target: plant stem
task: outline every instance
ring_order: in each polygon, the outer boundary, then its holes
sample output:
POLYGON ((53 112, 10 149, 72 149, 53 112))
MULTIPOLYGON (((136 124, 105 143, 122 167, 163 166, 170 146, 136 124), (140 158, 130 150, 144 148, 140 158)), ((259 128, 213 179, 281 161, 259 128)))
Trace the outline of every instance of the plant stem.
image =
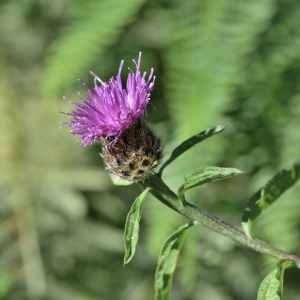
POLYGON ((236 242, 259 253, 270 255, 280 260, 288 260, 294 262, 300 268, 300 257, 288 253, 274 247, 264 241, 257 239, 248 237, 241 229, 226 222, 218 217, 212 215, 192 204, 186 201, 182 202, 178 197, 164 182, 159 175, 153 175, 145 181, 144 185, 151 188, 151 193, 161 202, 190 220, 195 221, 207 227, 212 230, 230 238, 236 242))

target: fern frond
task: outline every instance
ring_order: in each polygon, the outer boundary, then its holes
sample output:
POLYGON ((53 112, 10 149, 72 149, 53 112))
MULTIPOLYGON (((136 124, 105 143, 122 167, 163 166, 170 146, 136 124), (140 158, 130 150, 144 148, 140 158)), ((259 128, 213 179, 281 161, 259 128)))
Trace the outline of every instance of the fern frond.
POLYGON ((43 89, 47 95, 56 95, 66 88, 78 78, 83 72, 87 71, 90 66, 95 60, 96 56, 100 56, 105 50, 115 42, 124 25, 131 21, 136 13, 140 8, 144 1, 142 0, 129 0, 125 1, 113 0, 104 0, 100 1, 92 1, 85 10, 85 12, 74 21, 53 47, 52 54, 48 60, 45 78, 44 79, 43 89))
POLYGON ((177 8, 174 14, 174 41, 167 53, 166 58, 169 71, 167 83, 169 82, 168 88, 171 108, 174 108, 180 138, 190 135, 200 128, 208 126, 218 118, 227 103, 234 83, 240 80, 243 70, 245 56, 255 47, 254 39, 264 29, 273 12, 272 1, 252 1, 248 3, 241 1, 226 1, 220 0, 215 2, 205 1, 200 4, 198 1, 193 1, 194 5, 190 5, 188 10, 186 3, 181 10, 177 8), (181 14, 180 19, 177 13, 181 14), (185 122, 187 117, 189 121, 185 122))

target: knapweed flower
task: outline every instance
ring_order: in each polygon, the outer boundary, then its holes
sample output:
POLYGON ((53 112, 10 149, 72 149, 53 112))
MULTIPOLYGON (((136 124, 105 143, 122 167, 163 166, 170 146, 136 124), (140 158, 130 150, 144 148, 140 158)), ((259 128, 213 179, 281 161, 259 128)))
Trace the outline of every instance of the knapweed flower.
POLYGON ((153 67, 148 74, 141 72, 141 53, 139 53, 138 59, 133 61, 135 65, 135 71, 130 71, 128 75, 126 85, 122 84, 121 73, 124 65, 124 61, 121 62, 117 75, 106 82, 94 74, 95 86, 88 91, 86 99, 83 101, 75 104, 74 110, 68 114, 70 118, 68 124, 72 134, 79 136, 82 146, 87 146, 99 141, 102 145, 102 154, 108 170, 115 175, 131 180, 141 180, 151 173, 153 169, 158 163, 161 156, 161 152, 159 139, 155 137, 142 118, 145 112, 147 106, 150 101, 151 92, 154 86, 155 79, 153 67))
POLYGON ((152 68, 149 75, 145 72, 142 74, 140 70, 141 58, 141 52, 137 61, 133 60, 136 68, 135 72, 130 72, 128 75, 126 86, 122 85, 121 74, 124 62, 122 60, 117 75, 106 82, 105 82, 95 75, 95 87, 88 91, 87 99, 85 101, 75 104, 75 109, 71 114, 71 119, 69 123, 72 133, 79 136, 81 140, 81 144, 85 146, 89 145, 104 137, 118 137, 123 131, 131 126, 138 119, 143 115, 150 100, 150 93, 154 86, 155 77, 152 68))

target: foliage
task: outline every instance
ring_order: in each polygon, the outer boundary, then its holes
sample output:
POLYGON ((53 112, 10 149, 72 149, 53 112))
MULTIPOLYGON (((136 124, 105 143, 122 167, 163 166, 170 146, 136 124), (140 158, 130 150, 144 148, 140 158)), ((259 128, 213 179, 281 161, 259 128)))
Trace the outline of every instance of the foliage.
POLYGON ((57 43, 55 54, 49 60, 46 72, 45 89, 47 93, 57 95, 67 86, 79 76, 88 70, 89 66, 93 63, 96 56, 100 56, 107 47, 114 43, 123 28, 137 12, 143 3, 143 0, 131 0, 124 2, 117 0, 104 0, 100 1, 90 1, 82 2, 75 11, 74 21, 70 25, 69 29, 62 35, 61 41, 57 43))
POLYGON ((223 131, 225 129, 221 126, 216 126, 218 127, 211 128, 201 132, 189 138, 183 142, 177 147, 173 150, 170 156, 162 165, 160 169, 160 173, 172 162, 178 157, 184 153, 188 149, 210 137, 223 131))
MULTIPOLYGON (((142 184, 145 188, 144 192, 137 198, 130 209, 126 220, 125 229, 125 263, 129 262, 133 256, 137 245, 139 230, 139 223, 141 219, 141 208, 144 197, 150 191, 159 201, 183 216, 189 219, 190 223, 183 225, 172 234, 164 244, 159 256, 155 274, 155 299, 160 300, 166 300, 170 299, 171 288, 174 274, 180 250, 181 250, 183 234, 191 225, 200 224, 249 248, 263 254, 267 254, 276 258, 278 262, 278 268, 272 272, 265 278, 260 287, 258 293, 258 300, 280 300, 282 297, 283 278, 285 267, 295 266, 300 268, 300 257, 288 253, 276 248, 262 240, 252 238, 249 233, 246 222, 244 234, 240 229, 188 202, 185 197, 185 192, 198 186, 207 183, 223 180, 241 173, 239 169, 213 167, 215 168, 207 168, 202 172, 195 173, 185 178, 185 182, 178 190, 177 194, 173 192, 161 177, 161 173, 152 174, 145 179, 142 184)), ((290 170, 284 170, 275 175, 267 184, 252 196, 243 216, 257 216, 262 211, 268 208, 275 200, 295 183, 299 177, 298 174, 299 163, 297 161, 290 170)), ((172 153, 178 153, 182 154, 191 147, 186 147, 188 141, 192 141, 193 137, 177 146, 172 153), (180 152, 175 150, 180 149, 180 152)), ((179 155, 171 155, 172 163, 179 155)))
POLYGON ((258 293, 257 300, 278 300, 282 299, 282 295, 283 293, 282 289, 283 285, 284 272, 288 265, 286 262, 280 262, 282 263, 278 263, 278 265, 276 269, 275 269, 265 277, 260 286, 258 293))
POLYGON ((132 258, 133 258, 137 244, 138 240, 139 232, 139 224, 141 219, 142 213, 142 208, 143 202, 148 192, 147 188, 138 196, 132 205, 127 215, 124 231, 124 244, 125 248, 124 263, 125 264, 129 263, 132 258))
POLYGON ((239 175, 243 172, 239 170, 232 168, 209 167, 208 167, 206 167, 203 171, 199 171, 192 174, 186 177, 185 180, 184 184, 179 187, 178 194, 183 198, 185 192, 193 188, 204 184, 207 183, 219 181, 238 175, 239 175))
MULTIPOLYGON (((1 298, 6 299, 76 299, 152 299, 154 261, 165 238, 182 220, 154 201, 144 202, 144 226, 139 230, 142 238, 134 261, 126 268, 122 268, 122 229, 131 199, 137 196, 135 187, 114 187, 101 167, 97 145, 92 150, 80 149, 61 125, 65 117, 58 112, 68 110, 69 104, 58 101, 54 94, 62 97, 80 89, 77 79, 85 79, 90 69, 106 79, 114 73, 121 58, 134 57, 139 50, 143 51, 146 65, 154 65, 158 78, 150 112, 146 117, 153 121, 153 126, 166 144, 165 157, 169 154, 168 149, 202 129, 217 124, 225 124, 227 129, 224 135, 195 147, 164 171, 164 177, 175 191, 182 182, 182 174, 190 174, 206 165, 234 166, 245 171, 245 175, 232 180, 204 187, 201 191, 191 191, 189 197, 197 203, 201 194, 201 206, 224 216, 233 223, 238 223, 237 215, 246 204, 246 199, 262 186, 279 170, 299 160, 300 134, 299 77, 300 71, 300 5, 298 0, 257 0, 246 2, 241 0, 139 1, 56 0, 50 1, 11 1, 0 2, 0 198, 0 230, 1 298)), ((181 256, 182 267, 174 284, 173 299, 226 299, 254 300, 259 278, 257 273, 267 271, 269 260, 250 254, 245 257, 244 252, 227 240, 201 229, 201 233, 193 232, 186 241, 181 256)), ((252 229, 254 235, 262 238, 281 248, 299 253, 299 184, 264 211, 252 229)), ((299 298, 299 272, 289 272, 285 290, 286 299, 295 300, 299 298)), ((84 97, 76 94, 70 98, 84 97)))
POLYGON ((162 248, 159 257, 155 273, 155 300, 168 300, 171 292, 172 282, 172 278, 174 274, 176 267, 181 248, 182 248, 183 240, 186 230, 191 227, 195 223, 190 223, 183 225, 179 228, 167 239, 162 248))
POLYGON ((296 183, 300 176, 300 166, 299 162, 294 164, 292 168, 288 170, 283 170, 278 173, 272 178, 268 181, 266 185, 250 198, 242 218, 243 222, 242 224, 247 234, 250 236, 251 222, 255 220, 260 214, 274 202, 287 190, 296 183))

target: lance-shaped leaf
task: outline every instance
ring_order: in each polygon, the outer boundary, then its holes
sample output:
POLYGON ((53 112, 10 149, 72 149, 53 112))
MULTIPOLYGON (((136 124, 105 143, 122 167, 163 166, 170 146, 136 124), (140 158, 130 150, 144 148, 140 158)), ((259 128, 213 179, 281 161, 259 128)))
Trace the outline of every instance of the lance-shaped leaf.
POLYGON ((210 167, 208 167, 203 170, 195 173, 186 177, 185 180, 184 184, 179 188, 178 193, 180 198, 184 200, 184 193, 188 190, 206 183, 214 182, 224 180, 237 175, 239 175, 243 172, 241 170, 233 168, 232 168, 210 167))
POLYGON ((124 235, 124 246, 125 250, 124 259, 124 264, 128 264, 134 256, 139 236, 139 228, 142 211, 142 208, 143 202, 149 190, 150 189, 145 189, 136 199, 132 205, 127 215, 125 224, 124 235))
POLYGON ((187 229, 197 223, 191 222, 180 227, 167 239, 163 246, 159 256, 157 265, 155 273, 155 300, 165 300, 169 299, 172 283, 173 276, 176 268, 178 258, 183 242, 184 235, 187 229))
POLYGON ((221 126, 215 126, 217 127, 210 128, 199 133, 189 138, 183 142, 173 150, 170 156, 162 165, 160 169, 159 173, 162 173, 165 168, 177 158, 186 151, 188 150, 195 145, 210 137, 223 131, 225 127, 221 126))
POLYGON ((290 262, 285 261, 283 262, 279 262, 276 269, 275 269, 265 277, 260 286, 258 291, 257 300, 281 300, 282 298, 284 273, 287 267, 291 266, 290 262))
POLYGON ((273 203, 287 190, 296 183, 300 176, 300 162, 298 162, 289 169, 281 171, 268 181, 267 184, 260 189, 249 199, 248 203, 243 215, 242 220, 242 225, 246 234, 251 237, 251 225, 254 220, 267 208, 273 203))

